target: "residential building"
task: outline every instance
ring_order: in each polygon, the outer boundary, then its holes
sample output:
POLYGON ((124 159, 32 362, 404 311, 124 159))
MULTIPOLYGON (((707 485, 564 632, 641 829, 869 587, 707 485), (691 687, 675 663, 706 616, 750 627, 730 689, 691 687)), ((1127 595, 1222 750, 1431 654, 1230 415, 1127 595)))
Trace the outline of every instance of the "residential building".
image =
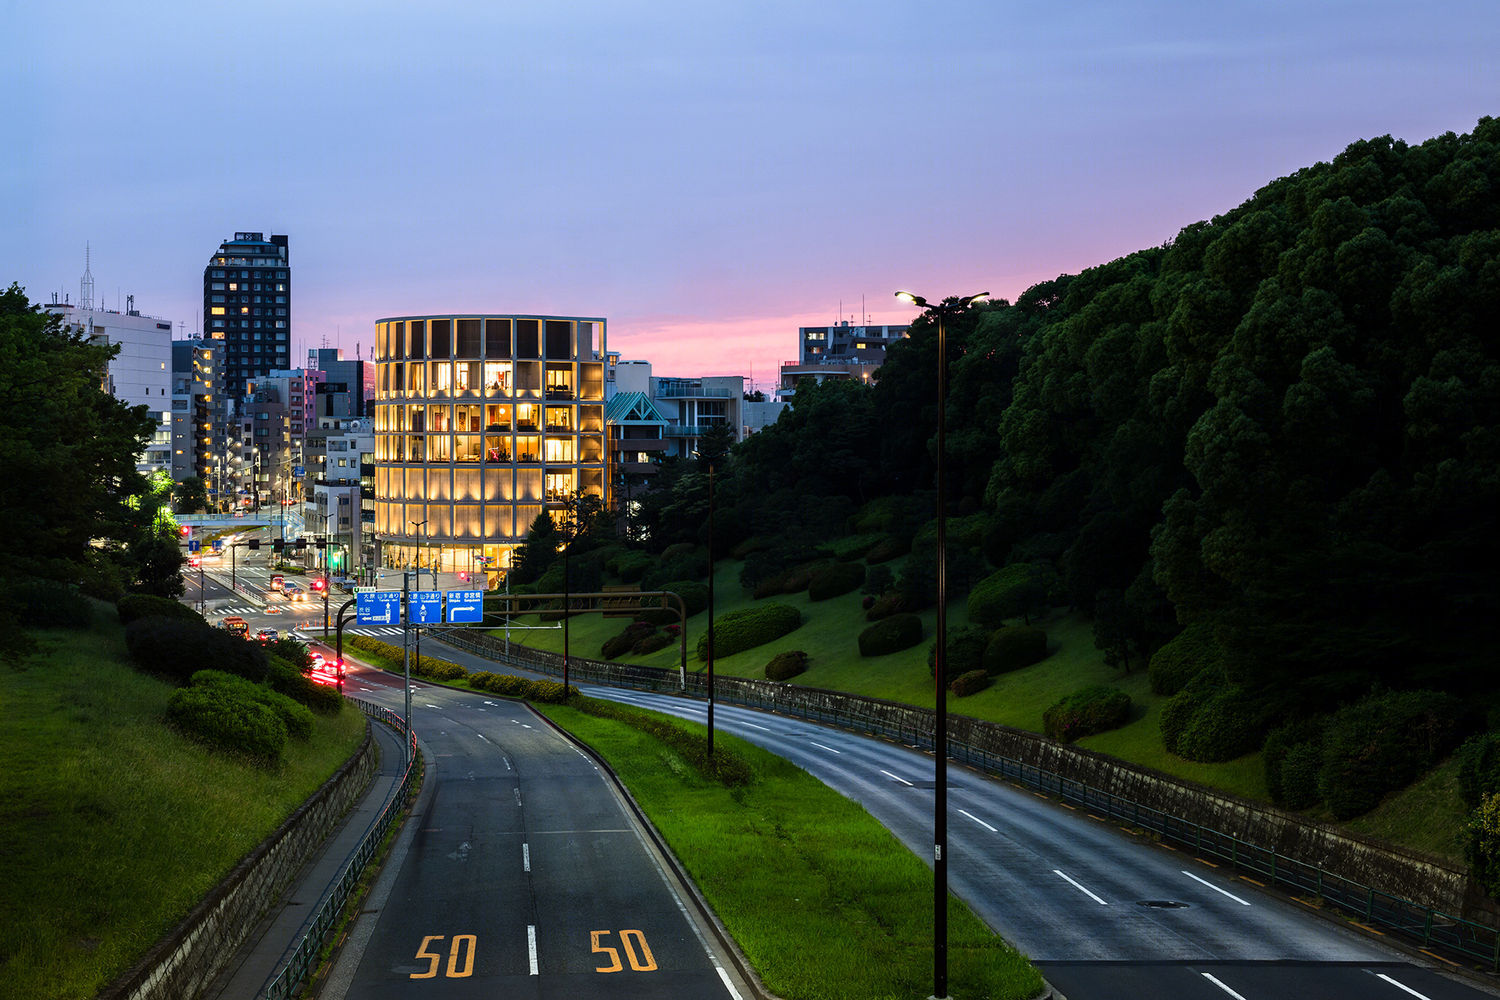
POLYGON ((321 383, 342 386, 347 398, 339 404, 344 408, 336 414, 325 414, 320 410, 319 415, 334 415, 351 417, 370 416, 375 392, 375 369, 372 361, 363 359, 345 360, 342 348, 319 348, 308 351, 308 370, 322 373, 321 383))
POLYGON ((379 565, 374 529, 374 437, 371 418, 324 417, 309 435, 307 500, 302 510, 306 533, 332 544, 333 551, 324 550, 328 566, 338 576, 367 577, 369 568, 379 565))
POLYGON ((605 322, 603 318, 452 313, 380 319, 376 324, 374 432, 375 520, 382 565, 467 572, 487 566, 492 584, 498 571, 509 567, 533 520, 545 509, 561 519, 575 490, 594 495, 608 503, 605 442, 605 322))
POLYGON ((287 235, 272 235, 268 241, 258 232, 236 232, 233 239, 224 241, 210 258, 203 275, 204 337, 225 343, 224 378, 227 390, 235 397, 244 392, 248 380, 290 367, 291 299, 287 235))
POLYGON ((665 422, 661 432, 666 444, 664 455, 683 457, 691 456, 697 451, 699 438, 713 425, 721 424, 729 426, 734 441, 742 440, 745 432, 742 416, 744 376, 654 377, 650 363, 642 361, 620 361, 614 365, 614 397, 627 393, 639 393, 647 397, 657 413, 665 422))
POLYGON ((848 320, 829 326, 799 328, 799 356, 797 360, 783 363, 780 372, 780 383, 775 396, 780 400, 788 400, 794 395, 797 382, 803 377, 813 377, 818 383, 831 379, 850 379, 868 383, 877 369, 883 364, 886 351, 891 345, 908 336, 909 326, 871 325, 853 326, 848 320))
POLYGON ((203 480, 212 507, 218 498, 216 477, 218 458, 226 452, 226 409, 218 371, 224 345, 211 340, 192 339, 173 341, 171 346, 172 403, 171 442, 172 478, 178 482, 195 477, 203 480))
POLYGON ((157 471, 172 472, 172 405, 169 399, 173 392, 172 351, 172 323, 160 317, 145 315, 134 307, 134 296, 128 296, 125 312, 92 308, 92 279, 86 268, 85 285, 89 296, 79 304, 53 302, 43 306, 44 313, 60 317, 63 323, 96 343, 116 345, 121 349, 109 363, 101 388, 128 406, 147 406, 156 427, 142 454, 137 457, 137 469, 148 475, 157 471))

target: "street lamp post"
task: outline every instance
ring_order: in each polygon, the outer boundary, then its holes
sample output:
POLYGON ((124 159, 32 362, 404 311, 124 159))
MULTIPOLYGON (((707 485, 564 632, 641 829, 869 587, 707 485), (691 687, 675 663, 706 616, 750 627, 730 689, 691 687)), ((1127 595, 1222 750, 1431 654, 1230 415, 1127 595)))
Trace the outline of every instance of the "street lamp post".
POLYGON ((567 531, 563 547, 564 575, 564 603, 563 614, 564 648, 562 679, 564 696, 566 700, 569 680, 570 650, 569 640, 570 632, 571 581, 570 572, 570 552, 573 530, 572 526, 576 500, 570 496, 564 507, 566 520, 565 525, 567 531))
MULTIPOLYGON (((415 635, 415 640, 416 654, 418 666, 418 672, 421 673, 420 652, 420 642, 421 630, 419 627, 412 630, 415 635)), ((426 527, 429 521, 425 519, 419 521, 413 520, 409 522, 415 527, 422 530, 425 543, 426 527)), ((420 591, 420 562, 418 559, 418 569, 417 574, 418 588, 420 591)), ((434 587, 436 590, 436 575, 434 572, 434 587)))
POLYGON ((908 292, 896 292, 897 297, 936 314, 938 331, 936 470, 936 576, 937 596, 935 662, 935 692, 936 724, 935 745, 936 767, 934 821, 934 998, 947 997, 947 886, 946 829, 947 807, 946 781, 947 767, 946 642, 946 569, 945 418, 947 371, 945 320, 987 297, 988 293, 981 293, 932 305, 922 297, 908 292))
POLYGON ((709 615, 706 646, 708 699, 707 714, 707 752, 709 757, 713 756, 715 691, 714 678, 714 617, 715 609, 714 572, 714 510, 715 462, 724 457, 722 453, 697 456, 708 462, 708 492, 709 514, 708 520, 709 532, 708 542, 709 574, 708 592, 709 602, 709 615))

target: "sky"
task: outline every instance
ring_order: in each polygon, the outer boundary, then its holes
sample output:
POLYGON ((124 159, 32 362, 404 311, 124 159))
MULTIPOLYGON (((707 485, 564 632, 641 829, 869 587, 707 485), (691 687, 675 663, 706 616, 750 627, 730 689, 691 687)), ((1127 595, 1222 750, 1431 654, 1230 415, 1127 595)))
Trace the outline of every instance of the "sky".
POLYGON ((1352 141, 1387 135, 1415 144, 1500 112, 1500 5, 1491 0, 1016 2, 1012 0, 673 2, 546 0, 197 3, 64 0, 6 5, 0 28, 0 287, 19 282, 34 301, 77 300, 88 246, 97 306, 123 309, 125 295, 187 336, 201 328, 203 269, 220 242, 243 230, 290 236, 294 366, 322 345, 369 357, 377 318, 450 312, 604 316, 610 351, 652 362, 655 375, 743 375, 765 390, 797 352, 797 327, 839 322, 905 324, 917 313, 892 295, 905 288, 931 299, 982 292, 1012 299, 1031 285, 1168 241, 1183 227, 1234 208, 1271 180, 1335 156, 1352 141))

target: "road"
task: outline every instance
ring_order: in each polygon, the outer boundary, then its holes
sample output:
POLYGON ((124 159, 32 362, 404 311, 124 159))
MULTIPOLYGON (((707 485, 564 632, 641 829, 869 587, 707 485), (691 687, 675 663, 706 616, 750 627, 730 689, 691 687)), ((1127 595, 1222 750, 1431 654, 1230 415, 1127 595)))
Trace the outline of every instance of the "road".
MULTIPOLYGON (((337 998, 600 997, 736 998, 749 995, 706 931, 699 927, 612 784, 592 760, 523 705, 416 682, 413 686, 413 724, 435 771, 388 866, 391 882, 368 902, 360 935, 353 936, 321 997, 337 998)), ((349 694, 402 711, 401 680, 392 675, 357 669, 346 686, 349 694)))
MULTIPOLYGON (((1064 997, 1078 998, 1288 998, 1456 1000, 1500 994, 1453 977, 1440 962, 1415 961, 1408 955, 1211 864, 1143 839, 1072 808, 952 763, 948 772, 950 887, 991 927, 1030 956, 1064 997)), ((801 720, 720 704, 715 711, 716 726, 784 756, 863 805, 919 857, 930 857, 935 765, 928 753, 801 720)), ((584 692, 703 722, 707 706, 696 700, 624 689, 584 685, 584 692)), ((476 669, 504 669, 491 662, 446 646, 435 654, 476 669)))

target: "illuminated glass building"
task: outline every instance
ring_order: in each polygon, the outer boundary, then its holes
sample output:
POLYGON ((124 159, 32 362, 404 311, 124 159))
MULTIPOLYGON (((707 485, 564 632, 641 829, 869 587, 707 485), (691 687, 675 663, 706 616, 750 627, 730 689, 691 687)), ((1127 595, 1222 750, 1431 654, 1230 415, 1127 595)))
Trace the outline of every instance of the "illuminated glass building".
POLYGON ((491 573, 510 567, 513 551, 544 507, 557 519, 575 489, 606 500, 604 319, 542 316, 451 314, 380 319, 376 330, 375 467, 375 529, 381 541, 381 563, 388 567, 434 567, 443 572, 472 572, 485 565, 491 573))

